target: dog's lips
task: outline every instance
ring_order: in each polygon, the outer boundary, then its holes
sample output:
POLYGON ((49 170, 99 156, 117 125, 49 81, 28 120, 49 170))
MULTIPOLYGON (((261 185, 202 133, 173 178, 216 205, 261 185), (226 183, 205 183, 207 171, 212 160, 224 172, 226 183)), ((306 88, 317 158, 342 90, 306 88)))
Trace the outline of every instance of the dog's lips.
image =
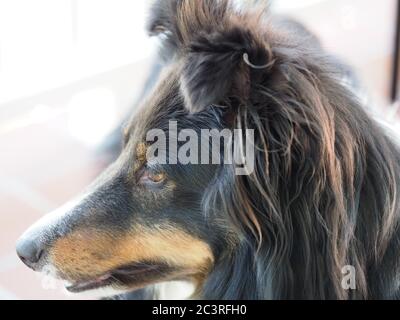
POLYGON ((102 288, 115 284, 116 285, 123 286, 135 280, 140 276, 146 277, 146 273, 150 276, 159 273, 165 266, 162 264, 158 264, 137 263, 118 268, 106 273, 99 277, 89 280, 78 281, 66 287, 69 292, 75 293, 102 288))
POLYGON ((77 282, 73 284, 66 287, 67 290, 73 293, 77 293, 89 290, 91 290, 107 286, 111 284, 112 282, 112 275, 108 273, 100 277, 93 280, 90 280, 77 282))

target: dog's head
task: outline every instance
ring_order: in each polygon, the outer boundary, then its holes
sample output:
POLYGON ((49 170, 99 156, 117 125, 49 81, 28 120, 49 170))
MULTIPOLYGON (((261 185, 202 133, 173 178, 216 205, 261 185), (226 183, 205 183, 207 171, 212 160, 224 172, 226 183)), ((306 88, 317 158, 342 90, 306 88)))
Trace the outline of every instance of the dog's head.
MULTIPOLYGON (((269 48, 264 41, 248 27, 241 24, 245 21, 241 15, 233 16, 233 11, 225 1, 158 1, 155 7, 148 29, 152 35, 162 33, 166 38, 164 46, 169 52, 169 60, 153 92, 125 127, 123 150, 117 161, 106 170, 81 197, 45 217, 29 229, 20 239, 17 248, 19 255, 32 269, 39 270, 51 266, 57 276, 70 282, 69 291, 78 292, 107 287, 124 290, 140 288, 158 282, 184 278, 200 284, 213 267, 215 262, 236 241, 231 220, 208 207, 207 193, 221 177, 221 164, 211 161, 212 148, 200 157, 200 150, 208 143, 200 138, 202 130, 220 130, 234 127, 234 110, 249 93, 251 76, 243 57, 246 52, 253 63, 270 64, 271 60, 269 48), (150 151, 149 132, 166 132, 167 143, 155 153, 165 153, 167 160, 165 164, 161 162, 150 151), (190 138, 190 133, 182 139, 180 134, 185 134, 185 128, 197 135, 190 141, 197 146, 189 151, 196 154, 199 150, 198 164, 182 160, 195 155, 188 154, 189 150, 180 147, 190 138), (176 124, 179 137, 177 148, 171 146, 171 127, 176 124)), ((227 188, 232 181, 226 180, 227 188)))
MULTIPOLYGON (((341 194, 335 175, 346 177, 346 171, 338 172, 334 152, 345 154, 356 142, 338 134, 335 139, 341 143, 335 149, 333 135, 335 125, 349 130, 353 115, 347 112, 349 101, 343 88, 332 78, 329 70, 323 69, 322 59, 313 53, 314 44, 306 38, 297 39, 282 35, 265 23, 264 9, 239 10, 225 0, 165 0, 156 2, 148 25, 149 33, 162 37, 165 67, 158 83, 124 130, 124 147, 120 156, 77 201, 69 204, 46 217, 30 228, 19 241, 17 250, 22 259, 36 271, 52 265, 57 276, 70 282, 69 291, 77 292, 106 287, 122 290, 132 290, 163 281, 182 279, 193 281, 200 287, 224 259, 237 259, 227 269, 252 261, 253 257, 237 248, 251 247, 253 253, 264 250, 263 270, 253 271, 262 264, 255 263, 240 268, 239 272, 259 277, 283 270, 284 275, 270 277, 276 281, 291 279, 294 269, 290 267, 290 245, 288 239, 299 229, 298 240, 315 237, 307 232, 314 229, 305 225, 309 221, 302 214, 290 215, 291 209, 295 205, 305 215, 316 210, 308 200, 312 198, 317 209, 321 198, 321 207, 333 202, 327 224, 337 225, 334 220, 343 221, 336 204, 341 201, 329 201, 333 194, 341 194), (254 163, 245 175, 237 175, 236 164, 224 161, 232 150, 235 160, 248 152, 245 139, 226 138, 228 154, 222 146, 213 148, 212 139, 204 140, 203 131, 218 133, 238 129, 253 129, 254 163), (323 193, 321 183, 329 184, 330 193, 323 193), (334 101, 326 98, 334 91, 336 107, 330 104, 334 101), (302 187, 311 191, 301 198, 302 187), (332 114, 342 118, 341 122, 334 120, 332 114)), ((215 278, 208 291, 234 292, 247 285, 256 296, 256 281, 238 282, 230 289, 215 278)), ((233 283, 236 272, 225 270, 220 275, 233 283)), ((299 253, 299 259, 309 259, 312 249, 299 253)), ((341 257, 340 247, 334 244, 332 257, 341 257)), ((261 290, 273 285, 260 283, 261 290)), ((299 268, 297 272, 306 274, 307 270, 299 268)), ((330 237, 332 243, 337 243, 335 237, 330 237)))

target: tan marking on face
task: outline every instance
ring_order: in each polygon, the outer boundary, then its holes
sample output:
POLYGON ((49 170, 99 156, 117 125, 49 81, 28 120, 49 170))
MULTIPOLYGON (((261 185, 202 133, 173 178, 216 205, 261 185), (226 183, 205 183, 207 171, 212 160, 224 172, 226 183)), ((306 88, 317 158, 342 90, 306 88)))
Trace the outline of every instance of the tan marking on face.
POLYGON ((147 153, 147 147, 145 143, 141 142, 137 144, 136 149, 135 159, 133 163, 132 169, 129 171, 128 178, 133 180, 137 171, 146 163, 147 159, 146 155, 147 153))
POLYGON ((71 234, 56 241, 50 253, 50 260, 66 280, 78 280, 98 277, 114 269, 131 263, 144 261, 163 262, 175 267, 182 268, 187 276, 198 276, 202 274, 207 274, 214 260, 210 247, 204 242, 175 227, 167 226, 160 226, 150 230, 142 227, 126 234, 122 234, 118 236, 100 232, 99 230, 84 230, 76 231, 71 234))
POLYGON ((139 142, 136 148, 136 156, 139 162, 143 163, 147 161, 146 160, 147 147, 145 143, 141 142, 140 144, 139 142))

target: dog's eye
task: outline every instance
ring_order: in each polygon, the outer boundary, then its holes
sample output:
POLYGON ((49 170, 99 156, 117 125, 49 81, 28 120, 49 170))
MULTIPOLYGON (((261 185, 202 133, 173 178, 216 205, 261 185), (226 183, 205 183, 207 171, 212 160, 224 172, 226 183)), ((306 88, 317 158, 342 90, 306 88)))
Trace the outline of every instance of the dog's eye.
POLYGON ((157 183, 162 182, 165 178, 165 174, 163 173, 158 173, 156 174, 148 174, 148 178, 152 181, 157 183))
POLYGON ((140 180, 141 183, 148 183, 157 184, 161 183, 165 180, 166 176, 165 173, 152 173, 148 171, 145 171, 141 177, 140 180))

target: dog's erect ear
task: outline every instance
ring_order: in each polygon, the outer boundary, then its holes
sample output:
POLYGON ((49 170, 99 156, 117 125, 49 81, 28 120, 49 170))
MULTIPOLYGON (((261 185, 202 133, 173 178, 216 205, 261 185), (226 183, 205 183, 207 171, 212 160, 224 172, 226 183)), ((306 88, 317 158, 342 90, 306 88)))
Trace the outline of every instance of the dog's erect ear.
POLYGON ((228 8, 229 0, 154 0, 147 23, 147 30, 150 36, 162 36, 162 48, 163 58, 170 59, 179 51, 185 48, 197 34, 205 31, 210 32, 220 24, 222 24, 228 8))
POLYGON ((150 35, 157 35, 164 32, 168 31, 173 31, 176 20, 176 16, 179 0, 157 0, 152 3, 150 12, 150 16, 147 22, 147 29, 150 35))
POLYGON ((198 112, 213 104, 224 104, 226 100, 233 98, 237 101, 245 103, 249 98, 252 83, 257 83, 262 76, 272 68, 274 61, 270 48, 249 29, 241 26, 233 26, 229 29, 199 36, 190 45, 184 57, 184 64, 181 79, 181 87, 187 107, 192 112, 198 112))
POLYGON ((167 62, 173 58, 179 48, 179 44, 177 32, 177 13, 178 7, 181 3, 181 0, 155 0, 151 6, 150 15, 148 19, 146 28, 150 36, 163 36, 160 55, 163 60, 167 62))
POLYGON ((238 11, 233 6, 233 1, 223 0, 162 0, 155 3, 151 17, 148 23, 148 29, 151 35, 164 35, 164 56, 175 57, 181 61, 181 87, 187 107, 191 112, 198 112, 213 104, 219 104, 230 98, 234 98, 238 100, 247 100, 251 84, 272 67, 274 61, 272 51, 265 37, 265 33, 263 29, 264 7, 252 12, 238 11))

